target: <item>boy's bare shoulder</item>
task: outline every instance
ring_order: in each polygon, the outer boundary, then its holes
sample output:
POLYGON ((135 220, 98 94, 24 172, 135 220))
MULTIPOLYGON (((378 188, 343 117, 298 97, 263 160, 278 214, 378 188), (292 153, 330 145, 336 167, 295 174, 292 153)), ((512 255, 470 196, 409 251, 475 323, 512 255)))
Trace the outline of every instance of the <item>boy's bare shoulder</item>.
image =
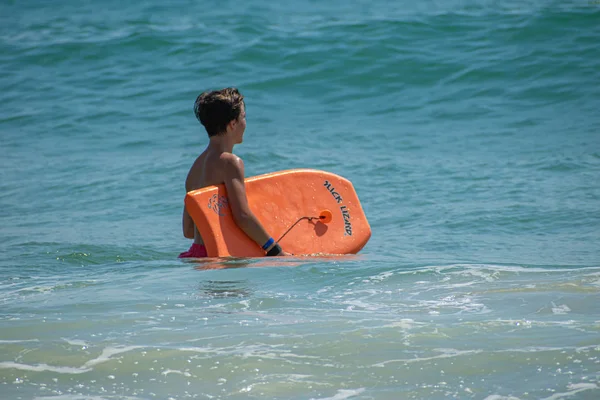
POLYGON ((221 165, 224 172, 224 179, 228 181, 233 180, 243 180, 244 176, 244 165, 242 159, 234 154, 225 152, 221 154, 220 159, 221 165))
POLYGON ((225 152, 220 155, 220 160, 225 166, 229 167, 238 168, 243 167, 243 162, 241 158, 232 153, 226 152, 225 152))
POLYGON ((232 153, 228 152, 224 152, 220 154, 220 159, 225 162, 237 162, 242 160, 236 155, 232 153))

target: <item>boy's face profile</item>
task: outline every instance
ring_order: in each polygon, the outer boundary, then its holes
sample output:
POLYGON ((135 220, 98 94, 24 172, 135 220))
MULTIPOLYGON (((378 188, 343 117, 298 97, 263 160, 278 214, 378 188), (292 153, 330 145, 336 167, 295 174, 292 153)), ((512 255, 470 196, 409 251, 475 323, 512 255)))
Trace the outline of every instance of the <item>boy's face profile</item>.
POLYGON ((242 104, 239 116, 236 120, 232 120, 229 125, 231 128, 231 134, 235 139, 235 143, 243 143, 243 136, 246 126, 246 117, 245 104, 242 104))

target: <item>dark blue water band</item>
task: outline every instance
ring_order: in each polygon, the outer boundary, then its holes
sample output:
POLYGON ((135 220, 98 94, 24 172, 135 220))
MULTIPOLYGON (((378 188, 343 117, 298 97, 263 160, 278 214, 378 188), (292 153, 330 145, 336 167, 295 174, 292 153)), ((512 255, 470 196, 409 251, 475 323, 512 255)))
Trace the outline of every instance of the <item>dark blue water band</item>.
POLYGON ((273 238, 269 238, 269 239, 262 247, 264 251, 265 249, 265 251, 274 243, 274 239, 273 238))

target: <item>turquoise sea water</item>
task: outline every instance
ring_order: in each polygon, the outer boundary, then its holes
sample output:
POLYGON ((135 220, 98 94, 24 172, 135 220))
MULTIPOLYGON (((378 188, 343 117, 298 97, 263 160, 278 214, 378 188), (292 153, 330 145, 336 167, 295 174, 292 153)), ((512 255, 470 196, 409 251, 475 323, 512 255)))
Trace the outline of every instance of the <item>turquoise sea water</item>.
POLYGON ((0 399, 9 399, 448 399, 599 399, 600 392, 600 4, 588 1, 553 1, 341 2, 200 1, 200 2, 37 1, 0 3, 0 399), (247 176, 291 168, 317 168, 340 174, 352 180, 374 232, 370 242, 357 257, 224 261, 225 270, 207 270, 215 265, 180 261, 176 256, 189 246, 180 228, 184 175, 208 141, 191 108, 201 90, 237 85, 246 97, 248 126, 244 143, 235 150, 245 161, 247 176))

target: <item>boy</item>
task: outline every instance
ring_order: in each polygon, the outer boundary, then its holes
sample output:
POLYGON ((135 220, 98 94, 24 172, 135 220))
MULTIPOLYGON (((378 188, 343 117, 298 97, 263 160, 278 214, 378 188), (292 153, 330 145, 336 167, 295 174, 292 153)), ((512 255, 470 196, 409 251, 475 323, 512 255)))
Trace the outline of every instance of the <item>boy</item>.
MULTIPOLYGON (((185 187, 187 192, 211 185, 225 184, 232 213, 235 222, 247 235, 263 248, 268 256, 288 255, 270 236, 250 209, 247 200, 244 181, 244 165, 242 160, 232 153, 234 145, 242 142, 246 126, 244 98, 236 88, 226 88, 218 91, 204 92, 195 100, 194 111, 197 118, 205 128, 209 137, 209 144, 202 154, 196 159, 187 176, 185 187)), ((182 223, 184 237, 195 240, 188 251, 180 254, 179 258, 190 257, 208 257, 203 241, 190 216, 184 206, 182 223)))

